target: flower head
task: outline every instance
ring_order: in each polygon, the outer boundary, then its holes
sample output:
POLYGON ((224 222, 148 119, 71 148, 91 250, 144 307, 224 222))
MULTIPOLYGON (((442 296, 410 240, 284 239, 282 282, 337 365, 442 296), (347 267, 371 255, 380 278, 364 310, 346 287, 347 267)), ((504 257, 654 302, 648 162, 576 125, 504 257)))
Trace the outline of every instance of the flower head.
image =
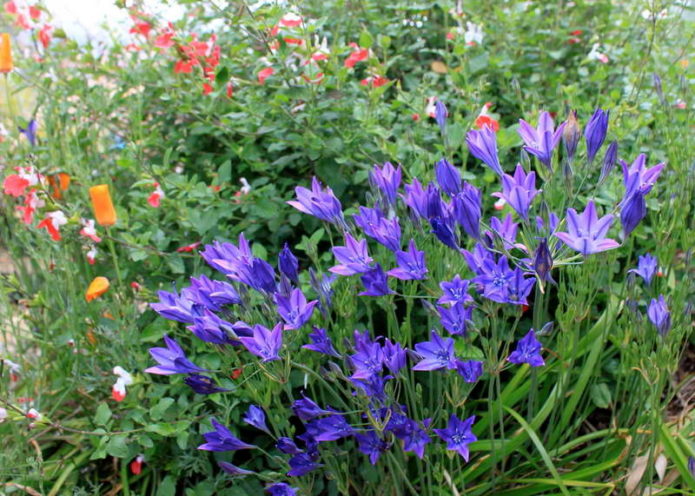
POLYGON ((652 299, 648 308, 648 315, 649 319, 656 328, 661 336, 665 336, 671 328, 671 315, 663 295, 659 295, 659 299, 652 299))
POLYGON ((436 331, 432 330, 430 341, 415 344, 415 352, 422 358, 411 370, 427 371, 445 369, 452 369, 456 367, 454 353, 454 340, 450 338, 442 338, 436 331))
POLYGON ((266 424, 266 415, 262 408, 258 406, 254 405, 250 405, 248 411, 242 419, 244 422, 258 429, 270 434, 270 432, 266 424))
POLYGON ((335 357, 336 358, 340 358, 341 356, 335 349, 331 340, 328 336, 326 330, 322 328, 314 327, 312 332, 308 335, 311 341, 311 344, 303 345, 302 348, 308 349, 320 353, 335 357))
POLYGON ((105 293, 109 289, 110 285, 109 281, 106 277, 98 276, 92 280, 85 294, 85 298, 87 302, 89 302, 99 297, 105 293))
POLYGON ((440 317, 440 321, 445 329, 454 335, 465 335, 468 325, 472 318, 472 307, 463 305, 462 303, 457 303, 449 307, 445 306, 439 306, 438 310, 440 317))
POLYGON ((507 360, 510 362, 518 364, 527 363, 533 367, 543 366, 545 363, 540 354, 543 345, 536 339, 534 330, 532 328, 522 339, 518 341, 516 349, 510 355, 507 360))
POLYGON ((278 262, 278 266, 281 273, 285 275, 288 279, 296 284, 299 282, 298 270, 299 266, 298 261, 290 249, 286 242, 279 255, 278 262))
POLYGON ((468 383, 472 383, 476 382, 483 373, 483 362, 475 360, 457 360, 456 365, 456 369, 459 374, 463 377, 464 381, 468 383))
POLYGON ((457 168, 450 163, 446 159, 442 159, 435 165, 435 173, 437 181, 444 192, 451 197, 453 197, 461 192, 462 181, 461 175, 457 168))
POLYGON ((256 446, 245 443, 232 434, 229 429, 212 418, 211 421, 214 431, 208 432, 203 434, 206 442, 198 447, 199 450, 203 450, 220 452, 229 451, 235 451, 243 449, 251 449, 256 447, 256 446))
POLYGON ((398 218, 389 219, 385 217, 380 209, 360 206, 358 214, 352 215, 355 222, 364 232, 364 233, 394 252, 400 249, 401 231, 398 218))
POLYGON ((278 353, 282 346, 282 324, 277 324, 272 331, 259 324, 253 325, 253 335, 249 337, 240 337, 239 339, 249 352, 261 358, 263 362, 280 360, 278 353))
POLYGON ((388 286, 388 280, 386 274, 378 263, 375 267, 361 276, 361 280, 366 290, 358 294, 362 296, 382 296, 394 293, 388 286))
POLYGON ((318 304, 318 300, 307 302, 306 298, 300 289, 293 289, 289 296, 284 296, 278 293, 275 294, 275 299, 277 306, 278 312, 285 322, 284 330, 299 329, 311 319, 314 307, 318 304))
POLYGON ((528 220, 528 213, 530 205, 534 197, 541 192, 535 188, 535 172, 531 172, 527 175, 520 164, 518 163, 513 177, 505 173, 502 177, 503 193, 493 193, 493 197, 504 198, 516 211, 523 219, 528 220))
POLYGON ((329 269, 329 271, 340 275, 347 276, 366 272, 370 270, 372 259, 368 254, 366 240, 357 240, 347 233, 345 235, 345 246, 337 246, 332 249, 334 255, 339 264, 329 269))
POLYGON ((457 273, 453 280, 449 281, 442 281, 439 285, 443 292, 442 296, 436 302, 441 305, 447 304, 452 305, 461 304, 466 305, 474 302, 473 298, 468 293, 470 281, 462 279, 457 273))
POLYGON ((384 201, 383 207, 389 206, 395 206, 397 198, 397 192, 402 179, 402 170, 400 166, 396 168, 389 162, 385 162, 381 168, 376 164, 370 173, 369 179, 371 183, 380 193, 384 201))
POLYGON ((447 449, 458 452, 467 462, 469 459, 469 450, 468 445, 478 439, 470 429, 475 421, 475 416, 471 416, 464 421, 460 420, 454 413, 450 417, 447 428, 443 429, 434 429, 441 439, 447 443, 447 449))
POLYGON ((525 144, 524 149, 529 153, 535 156, 545 165, 551 169, 553 151, 557 146, 562 136, 566 123, 563 123, 555 130, 553 120, 548 112, 540 112, 537 129, 525 121, 520 119, 518 132, 525 144))
POLYGON ((462 191, 454 197, 452 201, 453 205, 455 219, 467 234, 475 239, 480 238, 480 233, 479 228, 481 216, 481 193, 478 189, 464 181, 462 191))
POLYGON ((472 130, 467 133, 466 138, 466 142, 472 155, 482 161, 496 173, 501 176, 504 174, 499 161, 496 140, 496 135, 493 129, 489 125, 480 130, 472 130))
POLYGON ((315 176, 312 180, 312 190, 299 186, 295 188, 297 199, 296 201, 287 201, 288 204, 303 212, 316 217, 319 219, 330 223, 343 224, 343 217, 341 204, 329 187, 322 188, 321 184, 315 176))
POLYGON ((658 262, 657 258, 647 252, 645 255, 638 257, 638 267, 635 269, 630 269, 628 273, 634 273, 642 277, 646 284, 650 285, 653 277, 656 273, 658 268, 658 262))
POLYGON ((409 243, 408 252, 398 250, 395 255, 399 267, 392 269, 387 272, 388 275, 402 280, 419 280, 424 279, 428 271, 425 261, 424 251, 417 250, 414 240, 411 239, 409 243))
POLYGON ((554 235, 562 240, 566 245, 585 256, 618 247, 619 243, 614 240, 605 237, 613 221, 613 215, 609 214, 599 219, 597 215, 596 209, 593 201, 589 201, 586 208, 582 214, 578 214, 573 208, 567 209, 567 226, 568 232, 558 232, 554 235))
POLYGON ((162 375, 183 374, 193 374, 206 371, 188 360, 183 350, 176 341, 165 334, 164 337, 166 348, 156 347, 149 350, 152 357, 158 362, 158 366, 150 367, 144 371, 147 373, 162 375))
POLYGON ((594 113, 585 127, 584 133, 587 149, 587 156, 589 163, 593 162, 594 158, 601 147, 605 139, 607 131, 609 115, 608 113, 599 108, 594 113))

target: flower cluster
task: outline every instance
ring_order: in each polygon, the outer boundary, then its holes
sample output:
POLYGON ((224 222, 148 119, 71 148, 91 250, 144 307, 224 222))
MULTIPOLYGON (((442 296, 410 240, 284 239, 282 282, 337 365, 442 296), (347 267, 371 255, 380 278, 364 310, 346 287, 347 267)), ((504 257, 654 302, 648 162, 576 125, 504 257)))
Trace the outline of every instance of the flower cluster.
MULTIPOLYGON (((333 453, 331 445, 353 446, 374 464, 397 448, 421 458, 448 450, 469 461, 471 444, 477 440, 474 416, 466 402, 427 412, 415 400, 418 388, 433 381, 464 384, 468 393, 491 367, 544 367, 542 336, 550 333, 551 322, 538 332, 526 324, 521 339, 495 341, 494 349, 510 350, 497 364, 483 349, 481 336, 492 339, 483 320, 497 314, 515 316, 514 335, 523 312, 544 289, 543 284, 553 284, 552 269, 621 246, 608 236, 613 222, 613 214, 598 215, 597 201, 587 199, 582 214, 570 207, 563 218, 538 204, 544 190, 536 188, 536 173, 517 164, 512 176, 499 161, 495 132, 488 123, 467 135, 470 152, 500 176, 501 190, 490 195, 504 199, 511 209, 504 218, 484 218, 483 192, 463 179, 457 166, 442 158, 433 170, 436 181, 424 184, 416 178, 403 185, 403 169, 388 163, 374 167, 370 175, 372 204, 360 206, 348 216, 333 191, 314 178, 310 189, 299 186, 289 205, 326 223, 343 241, 332 240, 333 264, 326 275, 318 265, 302 272, 299 259, 286 244, 275 266, 255 255, 243 233, 236 242, 215 242, 205 246, 200 256, 227 281, 196 277, 180 293, 161 291, 152 308, 165 318, 184 323, 195 337, 217 346, 235 347, 242 362, 233 366, 255 367, 273 383, 288 385, 286 401, 279 394, 271 401, 249 391, 253 401, 243 422, 263 432, 274 445, 290 479, 300 485, 303 475, 330 468, 324 453, 333 453), (306 376, 300 393, 288 384, 290 369, 306 376), (286 418, 268 426, 265 409, 273 407, 273 418, 286 418), (373 315, 380 309, 389 314, 379 326, 373 315), (340 306, 332 303, 339 291, 340 306)), ((185 383, 202 395, 224 391, 211 376, 214 372, 190 362, 177 340, 165 335, 166 347, 149 350, 158 364, 146 371, 160 375, 186 374, 185 383)), ((537 128, 523 121, 519 131, 527 151, 538 158, 539 167, 552 174, 556 151, 572 121, 555 127, 551 117, 542 112, 537 128)), ((230 429, 214 419, 201 450, 226 451, 257 448, 234 435, 230 429)), ((647 194, 660 170, 646 169, 642 158, 630 167, 625 166, 625 204, 636 194, 647 194)), ((589 163, 603 145, 607 128, 607 113, 597 110, 584 133, 589 163)), ((662 298, 650 305, 649 316, 662 334, 667 325, 662 298)), ((233 476, 253 475, 251 471, 222 460, 221 469, 233 476)), ((294 494, 292 483, 277 481, 267 489, 272 494, 294 494)), ((444 132, 447 113, 443 103, 434 111, 444 132)), ((651 270, 645 266, 638 269, 643 277, 651 270)))

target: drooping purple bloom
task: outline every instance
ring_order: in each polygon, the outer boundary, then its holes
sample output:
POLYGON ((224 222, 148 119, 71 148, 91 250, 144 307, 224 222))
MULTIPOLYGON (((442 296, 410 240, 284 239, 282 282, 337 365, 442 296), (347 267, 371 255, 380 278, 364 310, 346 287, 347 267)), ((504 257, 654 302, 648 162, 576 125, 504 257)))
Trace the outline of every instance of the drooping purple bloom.
POLYGON ((322 409, 311 399, 303 395, 302 399, 296 400, 291 407, 294 413, 304 422, 311 420, 319 416, 334 413, 330 411, 322 409))
POLYGON ((270 496, 298 496, 297 489, 284 482, 268 485, 265 490, 270 496))
POLYGON ((334 441, 346 437, 351 437, 354 433, 354 429, 350 426, 342 415, 330 412, 332 414, 325 417, 315 419, 311 421, 306 425, 307 431, 316 441, 323 442, 334 441))
POLYGON ((319 297, 319 308, 322 314, 326 316, 331 305, 333 293, 332 286, 338 276, 331 274, 317 273, 311 268, 309 269, 310 279, 310 285, 319 297))
POLYGON ((168 292, 161 290, 158 291, 159 303, 150 303, 150 307, 162 316, 168 319, 184 323, 193 323, 196 317, 203 316, 204 306, 197 303, 189 298, 184 294, 179 295, 176 291, 168 292))
POLYGON ((212 427, 216 430, 202 434, 207 442, 198 447, 199 450, 214 451, 218 452, 231 451, 256 448, 256 446, 245 443, 232 434, 228 428, 218 422, 213 418, 211 418, 212 427))
POLYGON ((368 456, 371 464, 375 466, 381 454, 389 448, 389 444, 379 437, 373 429, 370 429, 365 432, 355 434, 355 437, 358 443, 358 450, 368 456))
POLYGON ((393 375, 397 375, 401 369, 405 367, 407 354, 405 349, 398 342, 392 343, 388 337, 385 341, 382 349, 383 353, 383 363, 393 375))
POLYGON ((205 342, 221 345, 234 344, 239 344, 230 337, 236 334, 235 325, 222 319, 209 310, 205 309, 203 315, 195 318, 193 325, 187 328, 200 339, 205 342))
POLYGON ((297 201, 287 201, 288 204, 303 212, 313 216, 321 220, 343 226, 344 223, 341 204, 334 194, 330 187, 322 188, 321 184, 316 177, 312 177, 312 190, 299 186, 294 189, 297 197, 297 201))
POLYGON ((285 275, 288 279, 296 284, 299 282, 299 277, 298 273, 299 265, 298 260, 290 249, 288 244, 286 242, 283 248, 279 254, 278 261, 278 266, 281 273, 285 275))
POLYGON ((527 175, 520 164, 518 163, 513 177, 505 173, 502 177, 502 183, 503 189, 502 193, 493 193, 492 196, 502 198, 508 202, 523 219, 528 220, 528 211, 531 203, 535 196, 541 192, 535 188, 535 172, 531 172, 527 175))
POLYGON ((238 264, 247 265, 251 264, 253 257, 250 246, 243 233, 240 233, 238 240, 238 247, 232 243, 228 242, 223 243, 216 241, 209 245, 205 245, 204 250, 199 253, 208 264, 220 272, 225 274, 228 272, 217 260, 226 262, 225 267, 234 266, 238 264))
POLYGON ((422 358, 411 370, 427 371, 445 369, 452 369, 456 367, 454 352, 454 340, 450 338, 442 338, 436 331, 432 330, 430 341, 415 344, 415 352, 422 358))
POLYGON ((276 293, 275 298, 278 312, 285 322, 284 330, 294 330, 299 329, 311 319, 314 307, 318 304, 318 300, 307 302, 306 298, 300 289, 297 288, 292 291, 289 297, 276 293))
POLYGON ((146 373, 161 375, 184 374, 193 374, 201 372, 209 372, 205 369, 203 369, 188 360, 183 350, 176 341, 165 334, 163 337, 167 348, 158 347, 150 348, 149 352, 154 359, 158 362, 157 366, 152 367, 145 369, 146 373))
POLYGON ((398 188, 400 187, 402 176, 402 170, 400 165, 395 169, 390 162, 386 162, 380 169, 376 164, 370 173, 370 182, 380 193, 385 202, 384 209, 388 205, 394 207, 396 204, 398 188))
MULTIPOLYGON (((422 459, 424 455, 425 446, 432 441, 426 430, 420 427, 417 422, 410 420, 410 427, 403 437, 403 450, 406 452, 414 452, 418 458, 422 459)), ((423 422, 425 428, 429 429, 429 425, 432 419, 425 419, 423 422)))
POLYGON ((477 438, 473 433, 471 428, 475 420, 475 416, 471 416, 464 421, 460 420, 455 414, 451 414, 450 418, 446 429, 434 429, 441 439, 447 443, 447 449, 455 451, 461 455, 465 461, 469 461, 469 444, 477 440, 477 438))
POLYGON ((542 345, 536 338, 534 330, 532 328, 523 338, 518 341, 516 349, 511 353, 507 359, 510 362, 518 364, 527 363, 533 367, 543 366, 545 363, 541 355, 542 345))
POLYGON ((557 232, 554 235, 564 242, 569 247, 585 256, 596 253, 616 248, 621 245, 614 240, 605 237, 613 221, 613 215, 609 214, 599 219, 593 201, 589 201, 586 208, 582 214, 578 214, 573 208, 567 209, 567 226, 568 232, 557 232))
POLYGON ((345 235, 345 246, 337 246, 332 249, 334 255, 339 264, 333 267, 329 268, 329 271, 340 275, 347 276, 363 273, 369 271, 373 260, 369 255, 367 249, 367 241, 364 239, 358 241, 347 232, 345 235))
POLYGON ((338 358, 342 357, 335 349, 330 338, 328 337, 326 329, 314 327, 312 332, 308 335, 311 341, 311 344, 304 345, 301 347, 307 349, 338 358))
POLYGON ((450 307, 442 306, 437 307, 440 317, 440 321, 443 327, 453 335, 465 335, 468 323, 472 320, 472 307, 468 306, 468 307, 460 303, 457 303, 450 307))
POLYGON ((646 284, 650 285, 653 277, 656 273, 658 269, 658 262, 657 258, 648 253, 644 255, 638 257, 638 265, 637 269, 630 269, 628 273, 634 273, 642 277, 646 284))
POLYGON ((671 328, 671 315, 663 295, 659 295, 659 299, 652 299, 649 305, 647 314, 648 314, 649 319, 656 328, 661 336, 665 336, 671 328))
POLYGON ((450 163, 444 158, 436 162, 435 170, 435 174, 437 181, 444 192, 451 197, 453 197, 461 192, 462 182, 461 175, 457 168, 450 163))
POLYGON ((28 123, 26 128, 18 127, 20 134, 24 134, 32 147, 36 146, 37 142, 37 138, 38 124, 35 119, 31 119, 28 123))
POLYGON ((623 172, 625 189, 626 189, 623 202, 630 198, 635 192, 639 191, 646 196, 652 189, 665 165, 664 163, 660 163, 652 167, 646 167, 646 154, 640 154, 629 167, 626 162, 620 160, 623 172))
POLYGON ((442 296, 436 302, 441 305, 447 304, 452 305, 458 304, 467 305, 474 302, 473 298, 468 293, 470 282, 471 281, 462 279, 457 273, 456 276, 450 281, 442 281, 439 285, 443 292, 442 296))
MULTIPOLYGON (((411 210, 413 214, 416 218, 428 218, 427 206, 428 204, 428 195, 417 178, 413 178, 412 183, 404 185, 405 194, 403 195, 404 201, 411 210)), ((431 184, 430 187, 435 188, 431 184)))
POLYGON ((359 206, 359 214, 354 214, 353 218, 355 222, 364 232, 367 235, 394 252, 400 249, 401 231, 397 216, 392 219, 387 219, 379 208, 370 208, 359 206))
POLYGON ((190 374, 184 379, 184 383, 193 389, 197 393, 206 395, 221 392, 226 392, 231 390, 218 387, 212 378, 197 374, 190 374))
POLYGON ((647 209, 644 194, 640 191, 635 191, 627 200, 623 202, 621 207, 620 218, 623 229, 623 238, 627 238, 631 233, 647 215, 647 209))
POLYGON ((386 274, 378 263, 375 267, 361 276, 361 280, 366 290, 358 294, 362 296, 382 296, 394 293, 388 286, 388 280, 386 274))
POLYGON ((276 446, 280 452, 287 454, 292 454, 292 455, 302 452, 297 446, 295 442, 291 438, 285 437, 279 437, 276 446))
POLYGON ((459 374, 463 377, 464 381, 468 383, 472 383, 476 382, 483 373, 483 362, 475 360, 456 360, 456 369, 459 374))
POLYGON ((486 230, 486 234, 490 242, 490 246, 496 246, 500 249, 509 250, 519 247, 516 243, 518 224, 514 222, 512 214, 508 213, 505 217, 503 221, 501 221, 496 217, 491 217, 489 221, 492 232, 486 230), (497 241, 501 239, 501 243, 497 241))
POLYGON ((459 242, 453 217, 448 216, 444 217, 434 217, 430 218, 430 225, 432 228, 432 232, 437 238, 440 241, 453 250, 459 251, 459 242))
POLYGON ((601 185, 609 175, 617 161, 618 145, 617 141, 612 141, 608 147, 604 156, 604 159, 598 184, 601 185))
POLYGON ((601 147, 605 139, 608 125, 609 113, 599 108, 594 113, 585 127, 584 133, 587 149, 587 156, 589 163, 592 163, 596 154, 601 147))
POLYGON ((550 282, 554 283, 551 273, 553 265, 553 259, 547 242, 547 238, 542 238, 540 241, 535 253, 533 263, 533 269, 536 273, 541 281, 550 282))
POLYGON ((291 468, 287 473, 288 476, 295 477, 299 477, 304 475, 323 466, 323 465, 317 463, 315 457, 314 457, 307 453, 298 453, 289 459, 289 464, 291 468))
POLYGON ((270 432, 267 426, 266 421, 266 415, 263 409, 256 405, 250 405, 248 411, 242 419, 244 422, 252 426, 269 434, 270 436, 270 432))
POLYGON ((448 110, 444 103, 440 100, 438 98, 435 102, 435 119, 439 127, 441 132, 443 133, 445 132, 446 120, 448 116, 448 110))
POLYGON ((243 476, 248 475, 255 474, 255 472, 239 467, 228 462, 223 461, 219 461, 218 464, 223 471, 230 475, 235 476, 243 476))
POLYGON ((485 126, 480 130, 472 130, 467 133, 466 140, 470 153, 475 157, 482 161, 496 173, 501 176, 504 174, 499 161, 497 147, 495 132, 489 126, 485 126))
POLYGON ((479 227, 481 216, 481 193, 478 189, 466 182, 464 182, 461 193, 454 197, 452 201, 455 218, 458 223, 468 235, 477 240, 480 236, 479 227))
POLYGON ((537 128, 535 128, 525 121, 520 119, 518 132, 525 144, 524 149, 529 153, 535 156, 545 165, 551 169, 553 151, 558 144, 562 136, 566 123, 562 123, 555 131, 553 120, 549 113, 544 111, 540 114, 537 128))
POLYGON ((191 277, 191 286, 182 290, 181 295, 203 306, 212 311, 219 311, 223 305, 230 304, 240 304, 241 300, 237 292, 232 285, 227 282, 212 280, 202 274, 199 278, 191 277))
POLYGON ((282 324, 277 324, 272 331, 259 324, 253 325, 253 336, 249 337, 240 337, 239 339, 249 352, 261 358, 263 362, 280 360, 278 353, 282 346, 282 324))
POLYGON ((386 273, 390 276, 402 280, 423 280, 428 272, 425 261, 424 251, 418 251, 415 242, 412 238, 409 243, 408 252, 398 250, 395 255, 398 267, 390 270, 386 273))

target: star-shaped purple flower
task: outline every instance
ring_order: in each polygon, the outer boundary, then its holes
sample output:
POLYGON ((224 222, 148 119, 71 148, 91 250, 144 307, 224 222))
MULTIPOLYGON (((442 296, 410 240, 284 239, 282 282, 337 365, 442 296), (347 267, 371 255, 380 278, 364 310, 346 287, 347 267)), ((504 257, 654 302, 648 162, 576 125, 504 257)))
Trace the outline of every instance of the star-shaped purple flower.
POLYGON ((510 362, 518 364, 527 363, 533 367, 542 366, 546 364, 541 356, 542 344, 535 338, 535 332, 532 328, 522 339, 518 341, 516 349, 510 355, 507 360, 510 362))
POLYGON ((613 221, 613 215, 609 214, 599 219, 597 215, 596 208, 593 201, 589 201, 586 208, 582 214, 578 214, 573 208, 567 209, 567 226, 568 232, 557 232, 554 235, 563 241, 566 245, 585 256, 596 253, 616 248, 621 245, 614 240, 605 237, 613 221))
POLYGON ((451 414, 450 418, 446 429, 433 429, 447 444, 447 449, 458 452, 467 462, 469 459, 469 444, 478 440, 472 431, 472 426, 475 421, 475 416, 471 416, 464 421, 460 420, 455 414, 451 414))
POLYGON ((282 338, 283 328, 282 324, 277 324, 272 331, 261 325, 258 324, 253 326, 253 335, 250 337, 240 337, 239 339, 249 352, 261 358, 263 362, 280 360, 278 353, 282 346, 282 338))

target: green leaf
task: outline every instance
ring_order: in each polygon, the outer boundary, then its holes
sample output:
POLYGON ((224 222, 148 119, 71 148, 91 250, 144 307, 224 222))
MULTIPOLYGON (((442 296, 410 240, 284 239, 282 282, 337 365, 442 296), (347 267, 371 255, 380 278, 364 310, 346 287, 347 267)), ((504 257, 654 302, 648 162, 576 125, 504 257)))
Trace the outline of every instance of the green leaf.
POLYGON ((163 416, 166 410, 173 404, 175 400, 169 397, 165 397, 160 400, 157 405, 150 409, 150 415, 153 420, 160 420, 163 416))
POLYGON ((105 425, 112 415, 112 413, 109 407, 106 402, 103 402, 98 405, 94 418, 95 424, 100 425, 105 425))
POLYGON ((359 42, 360 47, 365 48, 370 48, 373 44, 373 39, 371 35, 368 31, 364 30, 360 33, 359 42))
POLYGON ((185 267, 184 262, 182 257, 178 255, 173 255, 166 258, 168 265, 174 274, 183 274, 185 271, 185 267))
POLYGON ((176 486, 174 478, 171 476, 167 476, 159 483, 157 491, 155 496, 175 496, 176 486))
POLYGON ((126 436, 115 436, 109 440, 106 446, 106 452, 110 455, 119 458, 123 458, 127 457, 129 453, 128 446, 126 442, 126 436))
POLYGON ((590 391, 590 396, 593 402, 597 407, 602 408, 609 408, 611 401, 611 393, 608 387, 604 382, 600 384, 592 384, 590 391))

